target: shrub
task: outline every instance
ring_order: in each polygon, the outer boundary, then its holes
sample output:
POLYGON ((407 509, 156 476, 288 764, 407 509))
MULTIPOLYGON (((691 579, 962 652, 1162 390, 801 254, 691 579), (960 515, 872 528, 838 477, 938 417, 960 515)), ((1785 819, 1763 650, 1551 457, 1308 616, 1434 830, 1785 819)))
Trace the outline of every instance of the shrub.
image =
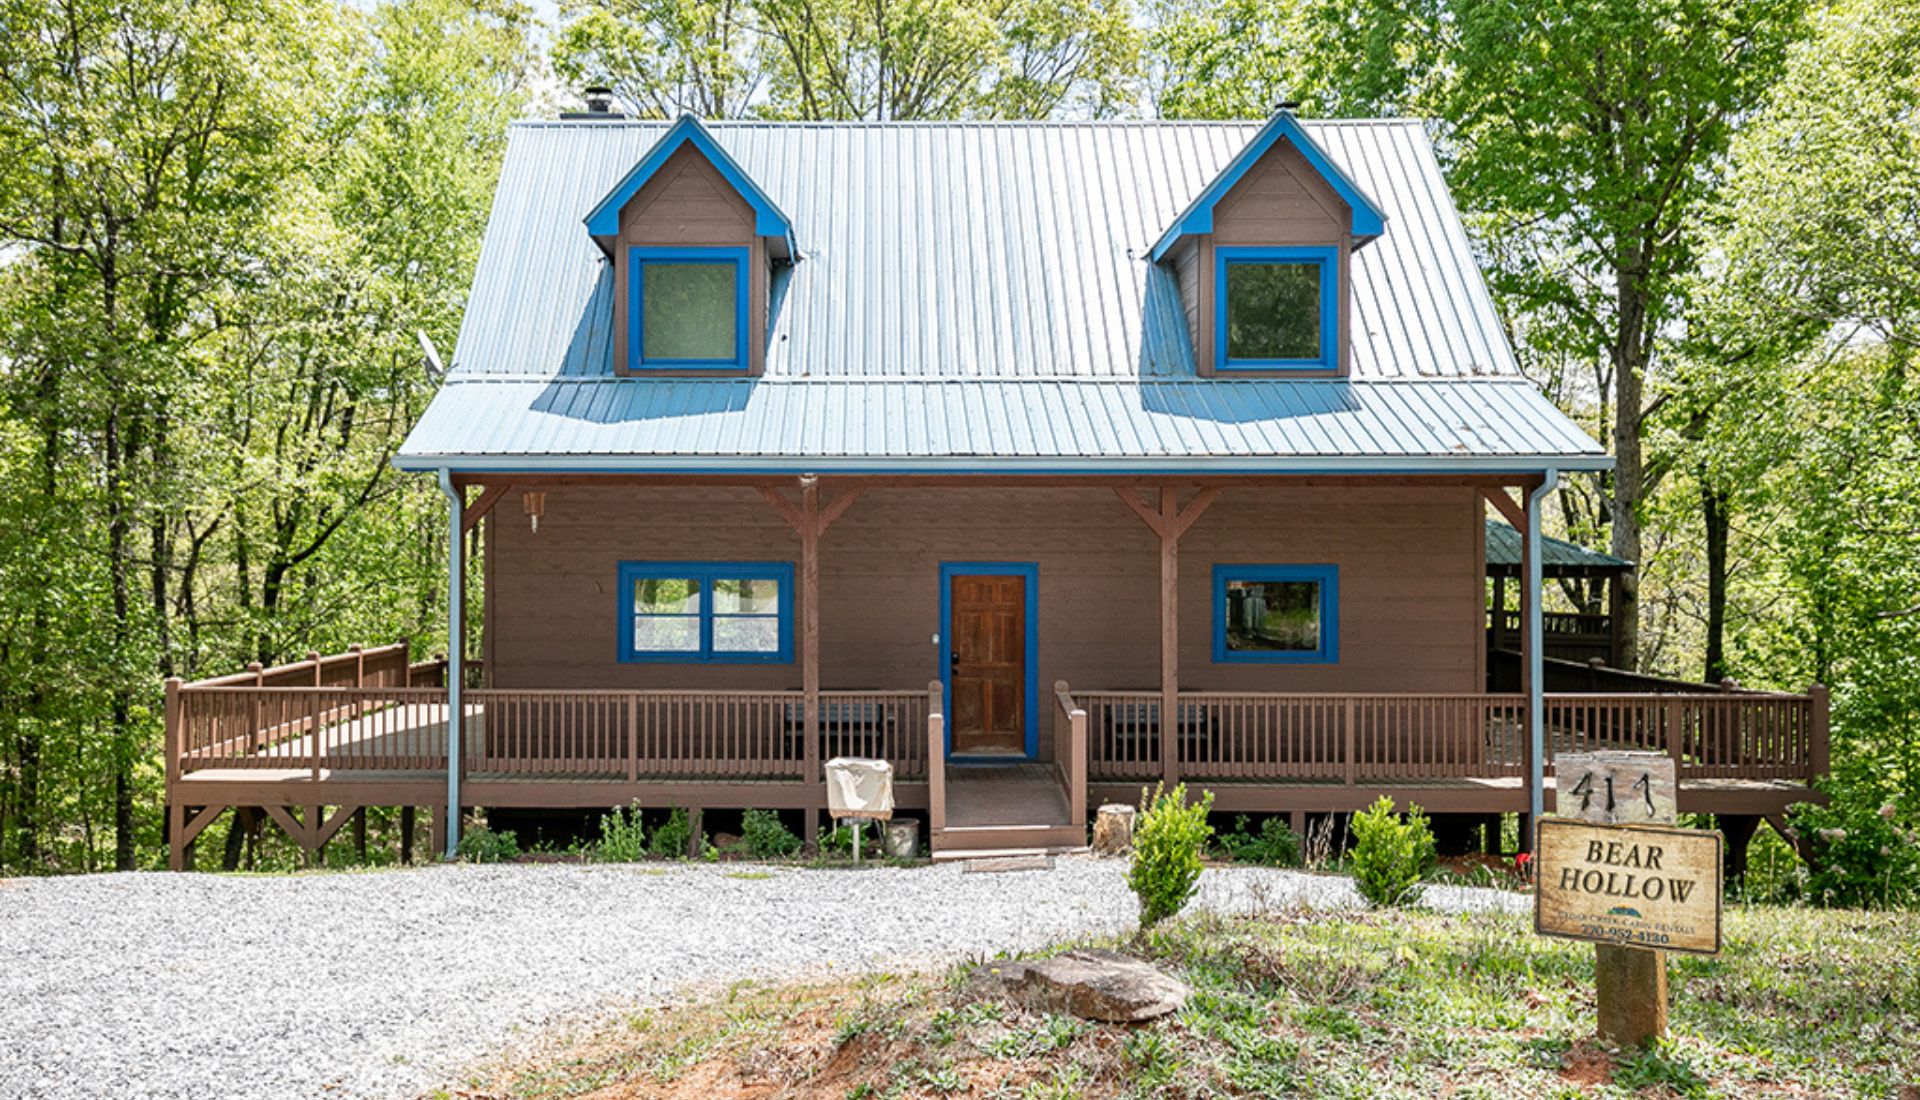
POLYGON ((591 844, 588 850, 589 858, 599 862, 636 862, 648 854, 639 802, 635 801, 624 809, 617 807, 601 817, 598 841, 591 844))
POLYGON ((743 813, 741 835, 746 848, 751 855, 762 858, 776 858, 790 856, 799 850, 802 843, 799 837, 785 826, 776 812, 750 809, 743 813))
POLYGON ((1414 805, 1404 819, 1394 814, 1392 800, 1384 795, 1367 810, 1354 815, 1350 829, 1355 841, 1351 861, 1359 893, 1374 906, 1397 906, 1410 900, 1420 880, 1438 863, 1435 845, 1425 814, 1414 805))
POLYGON ((1789 823, 1811 851, 1811 865, 1796 885, 1809 903, 1846 908, 1899 907, 1920 902, 1920 828, 1906 828, 1895 802, 1863 797, 1857 791, 1842 791, 1828 807, 1804 803, 1793 808, 1789 823))
POLYGON ((1157 784, 1150 797, 1143 789, 1142 810, 1135 832, 1132 859, 1126 882, 1139 899, 1141 927, 1148 927, 1179 912, 1192 897, 1202 869, 1201 856, 1213 831, 1207 821, 1214 797, 1209 790, 1202 800, 1188 805, 1184 783, 1165 793, 1157 784))
POLYGON ((688 812, 683 808, 671 808, 667 822, 655 830, 647 850, 655 857, 674 859, 687 859, 692 838, 692 832, 688 812))
POLYGON ((1256 831, 1251 829, 1248 815, 1238 815, 1233 830, 1219 835, 1220 845, 1235 862, 1273 866, 1297 866, 1301 860, 1298 839, 1290 828, 1278 817, 1267 817, 1256 831))
POLYGON ((520 853, 516 835, 510 831, 495 831, 484 825, 479 825, 464 831, 460 836, 456 850, 458 858, 463 862, 476 863, 493 863, 513 861, 520 853))

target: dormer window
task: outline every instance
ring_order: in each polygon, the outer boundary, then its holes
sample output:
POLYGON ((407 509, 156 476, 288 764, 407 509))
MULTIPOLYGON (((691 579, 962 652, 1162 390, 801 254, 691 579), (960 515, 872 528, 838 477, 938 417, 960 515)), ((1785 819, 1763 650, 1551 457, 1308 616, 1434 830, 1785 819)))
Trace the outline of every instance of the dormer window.
POLYGON ((588 234, 609 259, 614 320, 610 352, 615 375, 758 375, 764 370, 773 305, 773 268, 799 259, 790 221, 699 120, 686 115, 671 125, 584 219, 588 234))
POLYGON ((1338 249, 1331 247, 1285 248, 1216 248, 1216 346, 1221 352, 1220 370, 1297 370, 1328 371, 1337 369, 1338 326, 1338 249))
POLYGON ((633 370, 746 370, 750 248, 636 248, 629 249, 629 343, 633 370))
POLYGON ((1281 110, 1254 136, 1165 229, 1150 251, 1153 262, 1166 265, 1179 289, 1192 343, 1195 370, 1200 376, 1278 374, 1339 377, 1346 375, 1352 262, 1355 252, 1384 233, 1385 216, 1289 111, 1281 110))

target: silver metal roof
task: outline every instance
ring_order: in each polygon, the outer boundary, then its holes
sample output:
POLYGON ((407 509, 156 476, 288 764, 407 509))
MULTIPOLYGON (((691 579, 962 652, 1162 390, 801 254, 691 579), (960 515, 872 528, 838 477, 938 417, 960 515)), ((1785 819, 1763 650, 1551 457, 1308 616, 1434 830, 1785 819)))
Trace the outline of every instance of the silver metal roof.
POLYGON ((1521 378, 1419 122, 1306 122, 1313 137, 1385 211, 1388 231, 1355 254, 1351 381, 1197 380, 1180 297, 1169 272, 1145 259, 1151 244, 1263 124, 1147 122, 872 124, 709 123, 714 138, 790 217, 801 260, 776 272, 765 376, 756 380, 617 379, 611 370, 612 271, 580 220, 664 133, 667 123, 528 123, 514 127, 449 377, 397 459, 406 468, 1083 470, 1107 467, 1201 470, 1604 468, 1605 453, 1521 378))
POLYGON ((414 469, 449 465, 468 470, 580 470, 827 472, 1062 472, 1153 471, 1232 472, 1592 469, 1607 462, 1597 447, 1524 380, 1379 381, 1029 380, 873 379, 762 381, 482 378, 452 378, 410 437, 401 464, 414 469))
MULTIPOLYGON (((767 378, 860 376, 1065 377, 1193 376, 1192 354, 1174 280, 1146 254, 1168 225, 1262 127, 1263 123, 1102 122, 1092 123, 789 124, 707 123, 716 140, 789 216, 802 257, 776 301, 765 371, 767 378)), ((667 123, 554 122, 514 126, 453 364, 459 373, 608 375, 610 371, 611 266, 580 221, 665 133, 667 123)), ((1309 122, 1306 129, 1387 214, 1387 232, 1354 255, 1352 373, 1355 378, 1515 376, 1516 367, 1420 122, 1309 122)))

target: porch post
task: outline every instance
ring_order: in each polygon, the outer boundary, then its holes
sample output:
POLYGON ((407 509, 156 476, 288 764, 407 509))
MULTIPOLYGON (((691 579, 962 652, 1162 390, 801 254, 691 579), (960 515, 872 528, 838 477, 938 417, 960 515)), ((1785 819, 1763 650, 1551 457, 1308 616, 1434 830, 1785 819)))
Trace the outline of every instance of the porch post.
MULTIPOLYGON (((1558 486, 1558 470, 1544 470, 1541 484, 1526 493, 1523 562, 1526 575, 1522 595, 1525 613, 1523 625, 1524 673, 1530 741, 1529 764, 1529 820, 1537 824, 1543 812, 1544 787, 1545 726, 1544 722, 1543 599, 1541 505, 1545 497, 1558 486)), ((1523 850, 1532 851, 1534 842, 1530 836, 1520 838, 1523 850)))
POLYGON ((797 533, 801 542, 801 655, 804 723, 803 770, 806 784, 817 786, 821 783, 819 682, 820 604, 819 598, 820 544, 824 534, 861 494, 859 486, 841 491, 822 508, 817 476, 809 474, 800 477, 801 505, 797 509, 776 487, 764 485, 759 488, 762 495, 797 533))
POLYGON ((1178 539, 1197 521, 1221 492, 1217 486, 1202 487, 1183 509, 1179 507, 1175 488, 1166 485, 1160 489, 1157 509, 1139 498, 1130 489, 1115 487, 1115 494, 1160 540, 1161 688, 1159 732, 1162 780, 1169 787, 1179 782, 1178 737, 1178 539))
POLYGON ((820 620, 819 605, 819 548, 821 532, 818 480, 813 475, 801 478, 803 522, 798 526, 802 547, 802 660, 804 723, 803 767, 806 783, 817 787, 822 781, 820 752, 819 647, 820 620))
POLYGON ((1164 486, 1160 491, 1160 513, 1163 526, 1160 532, 1161 696, 1159 732, 1163 782, 1170 788, 1178 782, 1178 535, 1173 529, 1177 514, 1174 488, 1164 486))
POLYGON ((1507 578, 1503 573, 1494 577, 1494 583, 1490 624, 1493 647, 1497 650, 1504 650, 1507 645, 1504 610, 1507 587, 1507 578))
POLYGON ((447 710, 447 800, 444 815, 437 815, 436 824, 445 823, 436 832, 444 836, 444 857, 450 860, 456 858, 461 823, 462 699, 464 639, 462 635, 464 572, 463 549, 464 494, 453 485, 449 469, 441 468, 438 475, 440 488, 449 501, 448 622, 448 653, 446 670, 447 710))

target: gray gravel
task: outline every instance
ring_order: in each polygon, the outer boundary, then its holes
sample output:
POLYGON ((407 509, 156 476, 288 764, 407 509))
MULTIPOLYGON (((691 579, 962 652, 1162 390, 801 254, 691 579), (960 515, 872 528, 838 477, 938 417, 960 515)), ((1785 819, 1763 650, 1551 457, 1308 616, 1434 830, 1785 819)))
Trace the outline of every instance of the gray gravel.
MULTIPOLYGON (((1119 862, 1067 857, 1050 871, 963 873, 957 866, 849 871, 772 868, 768 877, 741 877, 741 865, 436 867, 405 871, 272 877, 130 874, 0 882, 0 1098, 84 1098, 397 1097, 442 1083, 462 1065, 499 1048, 526 1028, 615 1006, 667 998, 691 985, 742 978, 909 966, 1037 947, 1062 937, 1127 931, 1136 911, 1119 862)), ((1357 904, 1348 880, 1250 868, 1215 868, 1203 875, 1199 905, 1224 912, 1357 904)), ((1434 888, 1428 901, 1449 909, 1525 909, 1527 899, 1494 891, 1434 888)))

